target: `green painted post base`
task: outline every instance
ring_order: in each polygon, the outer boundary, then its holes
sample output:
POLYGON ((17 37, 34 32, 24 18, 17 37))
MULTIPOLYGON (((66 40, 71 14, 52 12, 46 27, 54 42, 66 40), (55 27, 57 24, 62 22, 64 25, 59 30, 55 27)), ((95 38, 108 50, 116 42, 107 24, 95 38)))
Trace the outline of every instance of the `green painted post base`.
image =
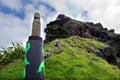
POLYGON ((23 80, 44 80, 44 50, 42 46, 43 45, 42 42, 42 38, 41 37, 31 36, 30 36, 28 41, 27 44, 25 52, 25 56, 24 61, 25 65, 24 70, 23 80))

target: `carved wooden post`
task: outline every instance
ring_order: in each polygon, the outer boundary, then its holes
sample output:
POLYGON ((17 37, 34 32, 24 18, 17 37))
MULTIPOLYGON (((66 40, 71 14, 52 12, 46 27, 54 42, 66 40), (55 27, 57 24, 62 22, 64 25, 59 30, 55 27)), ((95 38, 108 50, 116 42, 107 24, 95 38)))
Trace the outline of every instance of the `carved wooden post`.
POLYGON ((44 51, 42 47, 43 43, 42 42, 42 38, 40 36, 40 15, 39 13, 35 13, 34 16, 34 18, 32 28, 32 35, 30 36, 28 41, 27 42, 25 53, 25 57, 24 61, 25 65, 24 70, 24 80, 44 80, 44 51))

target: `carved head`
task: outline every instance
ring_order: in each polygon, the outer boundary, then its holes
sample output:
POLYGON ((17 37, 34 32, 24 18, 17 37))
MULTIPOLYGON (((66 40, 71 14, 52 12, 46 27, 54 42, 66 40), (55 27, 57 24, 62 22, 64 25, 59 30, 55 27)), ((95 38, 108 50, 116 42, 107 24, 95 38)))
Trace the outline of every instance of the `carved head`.
POLYGON ((37 11, 34 15, 34 19, 40 19, 40 15, 37 11))

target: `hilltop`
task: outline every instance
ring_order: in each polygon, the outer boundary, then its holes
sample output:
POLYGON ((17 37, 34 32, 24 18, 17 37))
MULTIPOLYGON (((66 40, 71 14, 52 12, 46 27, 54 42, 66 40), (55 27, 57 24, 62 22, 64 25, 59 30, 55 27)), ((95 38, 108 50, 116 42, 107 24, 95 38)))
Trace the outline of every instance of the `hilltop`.
POLYGON ((60 42, 58 47, 55 46, 54 43, 56 40, 49 43, 45 44, 45 51, 49 52, 51 56, 46 59, 46 78, 48 80, 56 80, 54 79, 61 80, 118 80, 120 79, 119 74, 120 76, 120 70, 116 67, 112 65, 111 65, 103 59, 99 57, 97 57, 94 53, 87 51, 88 49, 92 51, 96 51, 101 48, 107 47, 108 46, 104 43, 94 40, 85 38, 81 38, 77 36, 74 36, 69 38, 63 39, 56 39, 60 42))
POLYGON ((87 38, 97 40, 101 42, 107 43, 109 46, 109 47, 102 50, 99 50, 98 53, 103 55, 100 55, 100 57, 105 58, 109 63, 116 64, 119 68, 120 66, 120 34, 113 33, 115 32, 114 29, 112 29, 108 30, 106 27, 105 29, 101 23, 95 23, 95 24, 92 22, 84 22, 73 19, 72 19, 69 17, 63 14, 61 14, 56 18, 57 19, 48 23, 46 28, 45 31, 46 35, 46 39, 45 42, 49 42, 56 39, 57 38, 67 38, 71 36, 78 36, 83 38, 87 38))

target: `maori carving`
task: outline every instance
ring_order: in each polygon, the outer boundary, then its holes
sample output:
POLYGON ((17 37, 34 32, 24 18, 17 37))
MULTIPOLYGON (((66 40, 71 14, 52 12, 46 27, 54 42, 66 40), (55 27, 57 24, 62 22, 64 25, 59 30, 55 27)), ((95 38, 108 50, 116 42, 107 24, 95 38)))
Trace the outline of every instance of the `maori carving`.
POLYGON ((34 15, 34 18, 32 26, 32 36, 40 36, 40 30, 41 26, 40 21, 40 15, 37 11, 34 15))

